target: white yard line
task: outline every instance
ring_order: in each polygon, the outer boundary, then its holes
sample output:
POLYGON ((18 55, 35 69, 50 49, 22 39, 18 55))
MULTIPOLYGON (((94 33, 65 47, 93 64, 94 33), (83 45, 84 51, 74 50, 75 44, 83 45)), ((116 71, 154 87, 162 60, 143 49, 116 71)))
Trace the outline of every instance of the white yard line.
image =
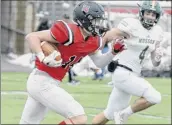
POLYGON ((21 91, 1 91, 1 95, 27 95, 27 92, 21 91))

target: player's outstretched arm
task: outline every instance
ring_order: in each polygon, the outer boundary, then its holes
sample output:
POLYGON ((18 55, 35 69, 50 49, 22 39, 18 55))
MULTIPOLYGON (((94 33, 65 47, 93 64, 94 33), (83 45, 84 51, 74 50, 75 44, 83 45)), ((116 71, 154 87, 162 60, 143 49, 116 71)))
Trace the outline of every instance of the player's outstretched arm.
POLYGON ((121 38, 125 38, 126 39, 130 37, 127 33, 124 32, 117 28, 112 28, 111 30, 107 31, 103 38, 103 43, 101 48, 102 50, 105 44, 110 42, 114 40, 114 39, 121 38))
POLYGON ((112 44, 112 51, 106 52, 108 53, 103 54, 100 52, 93 54, 90 56, 93 61, 94 62, 96 66, 101 68, 106 66, 118 52, 121 52, 125 47, 123 42, 124 42, 123 40, 124 38, 127 39, 131 36, 130 31, 130 27, 127 25, 122 24, 124 23, 120 23, 117 28, 112 28, 111 30, 107 31, 103 38, 103 44, 101 48, 103 48, 106 43, 109 42, 113 41, 112 44))
POLYGON ((109 64, 112 59, 113 59, 114 55, 113 56, 112 51, 108 51, 107 53, 102 54, 100 50, 99 50, 93 54, 89 55, 92 60, 97 67, 102 68, 109 64))
POLYGON ((103 38, 103 45, 107 43, 107 42, 111 42, 112 40, 116 38, 123 37, 126 39, 127 39, 133 36, 132 30, 133 31, 137 29, 137 28, 134 24, 133 26, 133 22, 134 22, 136 21, 131 18, 124 18, 124 19, 120 21, 116 28, 112 28, 111 30, 107 31, 104 37, 103 38))
POLYGON ((104 43, 112 41, 114 38, 121 37, 129 38, 129 35, 126 33, 117 28, 112 28, 111 30, 107 31, 107 32, 103 38, 103 42, 106 42, 104 43))
POLYGON ((114 56, 125 49, 126 49, 124 42, 124 39, 118 38, 114 39, 113 39, 112 43, 112 47, 111 50, 106 53, 102 54, 103 53, 99 50, 100 51, 93 53, 95 54, 90 55, 90 57, 93 61, 96 66, 100 68, 102 68, 109 64, 112 60, 114 56))

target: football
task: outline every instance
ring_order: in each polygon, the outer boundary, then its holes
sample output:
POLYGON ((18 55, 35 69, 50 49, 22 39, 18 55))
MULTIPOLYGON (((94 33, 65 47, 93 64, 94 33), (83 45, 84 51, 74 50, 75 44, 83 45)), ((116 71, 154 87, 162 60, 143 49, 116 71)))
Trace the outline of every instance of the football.
MULTIPOLYGON (((41 42, 41 48, 45 56, 47 56, 51 54, 54 50, 58 51, 57 46, 56 48, 55 44, 45 41, 41 42)), ((55 60, 57 61, 61 60, 61 56, 60 55, 56 57, 55 60)))

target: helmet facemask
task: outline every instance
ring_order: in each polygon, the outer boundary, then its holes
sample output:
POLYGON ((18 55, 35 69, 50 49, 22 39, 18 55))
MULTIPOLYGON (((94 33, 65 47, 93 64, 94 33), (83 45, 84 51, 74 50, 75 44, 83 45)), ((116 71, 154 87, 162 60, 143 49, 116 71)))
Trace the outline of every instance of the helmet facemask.
POLYGON ((93 36, 97 35, 101 36, 105 31, 106 33, 107 28, 103 27, 104 23, 105 23, 105 19, 103 15, 103 17, 93 17, 90 15, 86 15, 86 16, 89 21, 87 22, 85 22, 85 27, 83 23, 83 28, 88 32, 90 32, 93 36))

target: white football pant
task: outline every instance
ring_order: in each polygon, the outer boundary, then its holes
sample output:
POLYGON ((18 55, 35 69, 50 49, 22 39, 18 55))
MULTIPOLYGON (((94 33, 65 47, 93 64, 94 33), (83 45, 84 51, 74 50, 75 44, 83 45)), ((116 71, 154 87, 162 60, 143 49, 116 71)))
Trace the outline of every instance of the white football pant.
POLYGON ((41 120, 42 121, 48 110, 49 109, 54 111, 60 115, 65 117, 66 118, 70 118, 81 115, 85 114, 83 107, 67 92, 59 86, 59 84, 60 82, 56 80, 51 77, 45 72, 38 70, 39 69, 34 69, 32 73, 30 75, 27 82, 28 99, 27 99, 22 115, 20 122, 20 124, 40 124, 41 120))
POLYGON ((140 77, 126 69, 119 67, 117 67, 117 68, 113 74, 112 77, 112 82, 114 83, 114 87, 110 95, 107 106, 104 112, 106 118, 110 120, 114 120, 114 112, 120 111, 128 107, 132 95, 140 97, 143 97, 147 99, 147 101, 153 104, 160 103, 161 101, 161 94, 156 90, 144 79, 140 77))

